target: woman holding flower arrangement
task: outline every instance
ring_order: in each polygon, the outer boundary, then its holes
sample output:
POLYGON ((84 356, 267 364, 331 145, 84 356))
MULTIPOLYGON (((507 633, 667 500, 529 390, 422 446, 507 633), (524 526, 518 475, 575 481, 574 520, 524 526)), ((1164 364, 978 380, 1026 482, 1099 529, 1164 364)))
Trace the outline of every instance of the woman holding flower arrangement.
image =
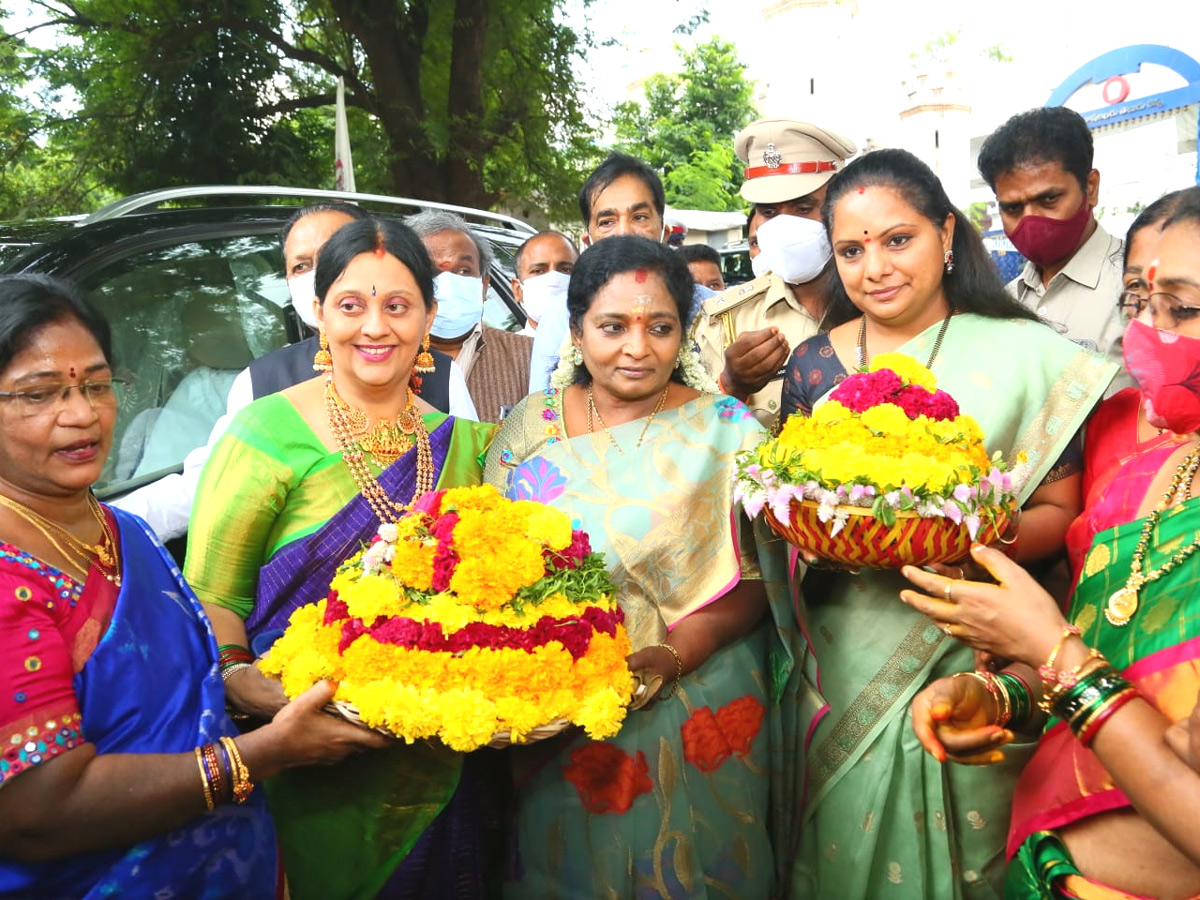
MULTIPOLYGON (((1016 496, 1023 511, 1001 539, 1018 559, 1038 560, 1061 552, 1067 527, 1079 509, 1079 465, 1072 439, 1114 375, 1114 367, 1056 334, 1004 292, 977 233, 951 204, 936 176, 910 152, 883 149, 855 161, 830 181, 824 211, 838 273, 828 319, 835 327, 795 348, 785 381, 781 441, 788 439, 786 417, 795 411, 807 416, 850 372, 865 371, 879 354, 904 354, 930 370, 943 390, 983 429, 987 452, 1026 459, 1030 478, 1016 496)), ((1003 876, 1003 833, 1018 759, 1002 770, 941 770, 913 741, 905 720, 910 699, 933 678, 971 667, 971 653, 896 599, 905 582, 895 570, 865 570, 806 578, 803 620, 809 644, 805 672, 812 689, 812 708, 803 711, 793 741, 806 766, 803 812, 792 870, 792 897, 872 897, 897 884, 905 897, 954 898, 997 891, 1003 876)), ((943 515, 963 516, 958 504, 947 500, 943 515)), ((971 565, 964 559, 947 570, 960 575, 971 565)))
POLYGON ((549 391, 528 396, 504 421, 488 455, 485 478, 513 498, 540 500, 568 513, 606 559, 634 649, 627 661, 645 689, 615 738, 600 743, 575 732, 510 752, 517 786, 519 861, 513 897, 641 896, 766 898, 772 889, 774 862, 768 831, 768 794, 778 766, 779 700, 791 669, 781 547, 734 511, 729 474, 735 453, 758 442, 763 430, 742 402, 709 391, 695 350, 684 342, 693 288, 685 265, 660 244, 638 237, 613 237, 598 243, 579 257, 568 291, 571 338, 549 391))
MULTIPOLYGON (((434 488, 480 483, 482 457, 494 427, 444 416, 415 396, 412 381, 433 362, 427 351, 435 309, 432 265, 423 244, 404 224, 367 218, 341 227, 320 250, 315 277, 315 313, 321 327, 321 348, 313 367, 326 374, 251 404, 237 415, 204 468, 190 529, 186 572, 212 619, 222 650, 222 667, 230 704, 247 713, 269 720, 286 701, 280 683, 266 678, 252 662, 267 652, 295 610, 324 598, 339 567, 375 534, 381 523, 394 521, 414 500, 434 488)), ((371 897, 386 887, 385 896, 476 897, 483 891, 478 777, 461 754, 423 744, 396 745, 333 768, 279 779, 268 786, 293 897, 371 897)))
MULTIPOLYGON (((1090 540, 1067 614, 1020 568, 988 548, 976 547, 973 555, 999 583, 952 582, 948 600, 941 577, 911 569, 904 572, 922 592, 905 591, 903 599, 972 646, 1013 661, 1002 673, 939 679, 913 700, 913 725, 920 742, 939 759, 989 764, 1006 755, 998 749, 1017 733, 1041 732, 1041 739, 1017 786, 1007 847, 1010 860, 1006 897, 1183 898, 1200 893, 1200 848, 1194 823, 1200 792, 1195 741, 1188 738, 1200 684, 1200 621, 1197 586, 1200 569, 1200 502, 1195 478, 1200 462, 1200 188, 1180 192, 1160 234, 1145 235, 1156 248, 1145 262, 1143 296, 1121 298, 1130 321, 1123 342, 1126 364, 1138 384, 1140 405, 1149 425, 1171 435, 1168 441, 1143 440, 1131 448, 1136 431, 1128 427, 1124 457, 1094 488, 1081 523, 1090 540)), ((1105 403, 1128 411, 1128 402, 1118 394, 1105 403)), ((1136 416, 1120 416, 1131 427, 1136 416)))

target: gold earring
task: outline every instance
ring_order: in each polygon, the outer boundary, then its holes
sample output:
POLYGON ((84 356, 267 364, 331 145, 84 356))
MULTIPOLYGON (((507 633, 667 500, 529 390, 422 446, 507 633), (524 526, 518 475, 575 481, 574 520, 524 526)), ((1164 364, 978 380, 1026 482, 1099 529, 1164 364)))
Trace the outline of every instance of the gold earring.
POLYGON ((414 371, 418 373, 425 374, 433 373, 436 369, 435 361, 429 350, 430 344, 430 339, 429 332, 425 334, 421 350, 415 359, 414 371))
POLYGON ((329 348, 327 336, 323 328, 319 332, 319 351, 314 355, 313 368, 316 372, 328 373, 332 371, 332 358, 329 348))

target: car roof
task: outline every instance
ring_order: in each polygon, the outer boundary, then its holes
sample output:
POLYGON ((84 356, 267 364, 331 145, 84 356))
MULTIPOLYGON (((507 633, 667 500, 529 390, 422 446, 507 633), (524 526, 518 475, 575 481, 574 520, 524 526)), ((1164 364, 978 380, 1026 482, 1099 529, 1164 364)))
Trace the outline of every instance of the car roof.
POLYGON ((512 252, 537 229, 512 216, 447 204, 380 195, 273 186, 187 186, 127 196, 88 215, 35 220, 16 223, 0 223, 0 271, 13 272, 37 270, 67 275, 110 247, 132 239, 142 243, 172 242, 210 236, 233 224, 240 233, 276 233, 299 208, 317 202, 352 202, 374 215, 397 218, 425 210, 443 210, 461 215, 473 231, 512 252))

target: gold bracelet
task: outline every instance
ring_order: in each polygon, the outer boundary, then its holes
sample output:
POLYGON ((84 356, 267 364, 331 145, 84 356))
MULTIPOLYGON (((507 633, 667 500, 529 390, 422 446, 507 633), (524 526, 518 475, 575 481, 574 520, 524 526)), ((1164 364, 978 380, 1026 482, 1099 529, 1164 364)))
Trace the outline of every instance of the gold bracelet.
POLYGON ((1011 702, 1002 684, 992 672, 969 671, 956 673, 952 676, 952 680, 960 677, 973 678, 982 683, 995 702, 997 713, 995 724, 1001 727, 1005 727, 1011 717, 1011 702))
POLYGON ((996 536, 997 543, 1007 546, 1012 546, 1017 542, 1019 535, 1019 530, 1022 512, 1022 508, 1018 507, 1016 511, 1016 515, 1013 522, 1017 528, 1012 538, 1005 540, 1003 536, 999 535, 996 536))
POLYGON ((658 699, 663 700, 671 698, 677 693, 679 684, 683 673, 683 664, 681 656, 677 649, 668 643, 660 643, 653 646, 664 649, 671 653, 675 660, 676 666, 676 670, 674 678, 669 687, 660 692, 658 699))
POLYGON ((226 752, 230 764, 232 785, 232 798, 239 804, 244 803, 252 793, 253 787, 249 772, 233 739, 227 736, 223 736, 219 739, 226 752))
POLYGON ((209 776, 203 755, 203 751, 200 747, 196 747, 194 751, 201 777, 205 803, 208 810, 211 811, 215 809, 215 803, 212 788, 210 783, 209 776))

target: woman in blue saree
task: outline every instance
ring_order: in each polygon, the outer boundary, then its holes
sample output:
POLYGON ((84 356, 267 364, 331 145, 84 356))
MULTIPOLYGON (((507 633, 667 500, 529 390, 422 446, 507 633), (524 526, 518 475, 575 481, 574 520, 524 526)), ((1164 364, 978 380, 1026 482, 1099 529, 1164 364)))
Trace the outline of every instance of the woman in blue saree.
MULTIPOLYGON (((480 482, 483 455, 494 426, 452 418, 431 409, 411 391, 414 371, 433 363, 425 349, 435 310, 432 266, 423 245, 406 225, 368 218, 340 228, 318 252, 315 307, 325 348, 317 357, 328 373, 252 403, 237 415, 205 466, 193 511, 185 571, 212 618, 220 644, 227 648, 227 688, 231 702, 243 711, 269 720, 284 701, 281 686, 248 662, 267 652, 295 609, 325 596, 336 569, 422 492, 480 482)), ((484 793, 486 755, 471 757, 424 744, 392 746, 328 770, 286 774, 267 785, 293 898, 478 897, 486 887, 482 821, 493 818, 484 793)))
POLYGON ((627 661, 646 686, 645 706, 630 711, 617 737, 600 743, 575 732, 510 751, 517 804, 517 865, 506 895, 516 897, 767 898, 775 875, 768 817, 770 793, 779 783, 780 697, 792 669, 781 543, 756 530, 732 503, 732 465, 735 454, 761 440, 762 428, 741 401, 694 389, 708 377, 697 373, 698 357, 683 342, 693 290, 686 266, 660 244, 638 237, 611 237, 580 255, 567 292, 574 352, 565 354, 553 388, 525 399, 505 420, 489 453, 485 477, 510 497, 538 500, 567 511, 590 536, 593 549, 604 552, 635 651, 627 661))
POLYGON ((0 636, 5 688, 0 700, 5 739, 0 778, 0 896, 51 898, 145 897, 208 898, 273 897, 282 888, 274 832, 260 791, 245 792, 249 784, 292 766, 337 760, 356 749, 379 745, 382 738, 320 713, 332 690, 323 684, 283 709, 275 722, 251 736, 239 736, 226 714, 213 634, 198 602, 165 551, 141 519, 100 505, 90 492, 111 447, 116 401, 108 324, 66 284, 30 275, 0 278, 0 636))

